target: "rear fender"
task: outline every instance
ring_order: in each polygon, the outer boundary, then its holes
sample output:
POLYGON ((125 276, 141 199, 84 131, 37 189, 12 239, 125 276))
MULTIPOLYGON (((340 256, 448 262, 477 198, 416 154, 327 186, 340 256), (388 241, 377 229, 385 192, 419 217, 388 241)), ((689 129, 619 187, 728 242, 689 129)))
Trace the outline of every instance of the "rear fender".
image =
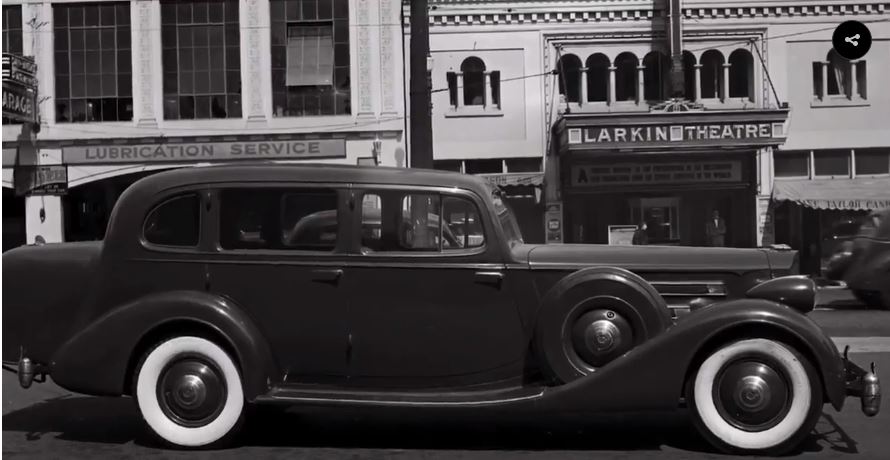
POLYGON ((277 367, 268 343, 246 312, 229 299, 207 293, 194 291, 173 291, 145 297, 112 310, 92 323, 65 343, 53 356, 50 373, 54 381, 64 388, 85 394, 116 396, 128 393, 129 370, 138 356, 133 355, 146 345, 145 340, 156 338, 154 333, 174 323, 189 323, 202 329, 211 331, 225 342, 220 345, 233 351, 241 370, 245 388, 245 396, 249 399, 267 392, 269 379, 277 375, 277 367))
POLYGON ((811 319, 785 306, 771 301, 755 299, 741 299, 716 303, 688 315, 671 328, 593 373, 570 383, 552 388, 536 403, 539 409, 568 412, 579 411, 608 411, 669 410, 677 408, 687 380, 695 371, 701 360, 717 347, 728 341, 744 337, 767 337, 790 342, 809 358, 820 372, 827 400, 837 409, 841 409, 845 398, 843 362, 834 344, 811 319))

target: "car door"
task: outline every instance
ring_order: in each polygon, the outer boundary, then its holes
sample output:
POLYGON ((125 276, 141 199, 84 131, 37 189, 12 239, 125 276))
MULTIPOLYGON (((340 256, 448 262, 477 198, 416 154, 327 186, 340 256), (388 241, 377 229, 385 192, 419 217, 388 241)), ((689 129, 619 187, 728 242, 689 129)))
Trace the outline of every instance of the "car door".
POLYGON ((211 290, 232 299, 248 311, 267 339, 283 372, 285 383, 300 382, 305 383, 334 380, 346 377, 347 313, 347 299, 339 284, 346 255, 342 244, 347 227, 337 225, 345 211, 345 188, 334 185, 235 185, 214 191, 217 197, 218 249, 209 267, 211 290))
POLYGON ((350 375, 357 383, 369 378, 386 381, 401 387, 426 387, 444 384, 446 376, 456 378, 463 384, 487 381, 514 371, 523 359, 526 345, 516 307, 503 281, 506 273, 496 239, 491 236, 490 223, 482 220, 478 198, 470 193, 430 189, 366 188, 355 187, 354 191, 356 203, 352 225, 362 231, 352 233, 361 240, 354 245, 361 252, 350 259, 342 284, 348 293, 351 343, 350 375))

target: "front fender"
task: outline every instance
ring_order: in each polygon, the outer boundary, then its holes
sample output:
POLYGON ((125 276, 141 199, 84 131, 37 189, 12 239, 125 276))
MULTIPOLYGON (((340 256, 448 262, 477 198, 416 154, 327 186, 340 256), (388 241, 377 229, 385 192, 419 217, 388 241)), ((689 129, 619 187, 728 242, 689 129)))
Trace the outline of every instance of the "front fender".
POLYGON ((57 384, 72 391, 94 395, 118 396, 124 394, 130 360, 141 340, 158 328, 175 321, 190 321, 210 328, 225 339, 237 355, 244 381, 245 395, 248 399, 268 391, 268 380, 278 369, 266 340, 246 312, 229 299, 203 292, 191 291, 172 291, 145 297, 111 310, 77 333, 56 351, 50 365, 50 375, 57 384))
POLYGON ((845 397, 843 362, 834 344, 812 320, 784 305, 761 299, 740 299, 712 304, 686 316, 665 332, 641 345, 595 372, 570 383, 549 389, 537 403, 539 409, 569 412, 576 411, 607 411, 670 410, 677 407, 687 380, 702 358, 725 340, 747 337, 780 337, 789 340, 813 361, 822 378, 827 399, 840 411, 845 397))

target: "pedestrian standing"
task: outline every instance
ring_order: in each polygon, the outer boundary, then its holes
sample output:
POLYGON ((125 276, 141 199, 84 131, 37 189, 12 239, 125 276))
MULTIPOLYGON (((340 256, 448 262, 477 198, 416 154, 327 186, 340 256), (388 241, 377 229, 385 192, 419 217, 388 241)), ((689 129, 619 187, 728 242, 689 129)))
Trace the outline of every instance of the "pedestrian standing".
POLYGON ((715 209, 712 213, 712 218, 706 222, 706 233, 708 245, 714 247, 723 247, 725 244, 726 225, 724 220, 719 215, 719 211, 715 209))
POLYGON ((648 244, 647 224, 644 220, 638 224, 638 226, 634 233, 632 241, 632 245, 644 245, 648 244))

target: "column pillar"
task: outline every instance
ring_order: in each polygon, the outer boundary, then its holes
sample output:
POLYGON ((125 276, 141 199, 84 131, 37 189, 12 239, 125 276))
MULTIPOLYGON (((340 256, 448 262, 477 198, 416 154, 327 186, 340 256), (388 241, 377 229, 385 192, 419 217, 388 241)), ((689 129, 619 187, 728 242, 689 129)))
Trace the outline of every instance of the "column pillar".
POLYGON ((588 81, 587 74, 589 69, 585 67, 580 69, 580 77, 579 81, 580 89, 580 96, 579 105, 584 105, 588 103, 589 94, 588 81))
POLYGON ((484 86, 485 108, 488 109, 493 107, 493 93, 491 83, 491 71, 484 71, 484 86))
POLYGON ((160 0, 136 0, 131 3, 131 26, 133 93, 133 116, 137 126, 147 128, 157 128, 163 113, 163 88, 162 73, 155 70, 161 68, 160 0))
POLYGON ((824 99, 828 96, 828 72, 829 62, 821 62, 822 66, 822 93, 821 98, 824 99))
POLYGON ((858 61, 850 61, 850 91, 849 98, 852 99, 856 97, 858 93, 857 70, 857 65, 856 65, 858 61))
POLYGON ((608 66, 609 74, 609 81, 608 104, 610 105, 614 104, 616 100, 616 73, 617 67, 613 66, 608 66))
POLYGON ((271 37, 268 31, 270 24, 270 11, 269 0, 239 0, 239 11, 241 50, 242 116, 247 119, 248 124, 265 123, 272 112, 271 93, 271 74, 269 70, 271 65, 270 41, 271 37))
POLYGON ((695 85, 694 83, 695 91, 695 101, 701 101, 701 72, 702 64, 694 64, 695 73, 694 71, 695 77, 695 85))
POLYGON ((638 105, 642 104, 645 100, 645 76, 644 74, 645 66, 640 64, 637 68, 637 93, 636 102, 638 105))
POLYGON ((729 89, 730 71, 731 63, 724 63, 723 66, 722 81, 723 79, 722 88, 722 92, 721 96, 723 101, 725 102, 729 100, 730 94, 729 89))
POLYGON ((457 94, 456 101, 456 107, 459 108, 464 105, 464 76, 462 72, 457 72, 456 74, 457 86, 456 90, 457 94))

